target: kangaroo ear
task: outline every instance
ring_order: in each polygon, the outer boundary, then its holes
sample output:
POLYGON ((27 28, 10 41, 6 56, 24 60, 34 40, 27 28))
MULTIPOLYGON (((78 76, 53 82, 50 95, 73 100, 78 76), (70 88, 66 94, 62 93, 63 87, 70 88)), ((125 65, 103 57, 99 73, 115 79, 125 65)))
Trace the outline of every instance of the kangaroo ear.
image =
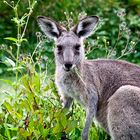
POLYGON ((79 21, 79 23, 71 30, 80 38, 86 38, 92 34, 92 32, 95 28, 99 20, 100 19, 96 16, 90 16, 86 17, 83 19, 79 21))
POLYGON ((41 29, 45 34, 46 35, 50 38, 54 38, 55 39, 59 37, 61 35, 62 31, 63 31, 67 30, 65 28, 61 26, 56 22, 51 19, 48 18, 44 16, 38 16, 37 19, 39 25, 41 29))

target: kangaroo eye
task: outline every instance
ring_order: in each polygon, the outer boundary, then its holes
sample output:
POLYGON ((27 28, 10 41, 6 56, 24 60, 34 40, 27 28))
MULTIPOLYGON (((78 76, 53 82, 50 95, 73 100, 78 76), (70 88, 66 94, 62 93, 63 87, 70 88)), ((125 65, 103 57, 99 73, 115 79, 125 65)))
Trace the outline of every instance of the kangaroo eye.
POLYGON ((75 47, 75 50, 79 50, 80 49, 80 45, 78 43, 75 47))
POLYGON ((61 45, 57 45, 57 47, 58 51, 62 51, 62 46, 61 45))

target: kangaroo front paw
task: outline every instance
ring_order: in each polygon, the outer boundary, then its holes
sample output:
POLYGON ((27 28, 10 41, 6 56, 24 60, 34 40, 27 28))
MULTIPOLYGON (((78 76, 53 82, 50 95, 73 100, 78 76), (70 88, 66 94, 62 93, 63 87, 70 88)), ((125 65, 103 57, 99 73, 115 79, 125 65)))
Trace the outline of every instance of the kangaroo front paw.
POLYGON ((60 99, 62 103, 62 107, 65 108, 69 108, 71 104, 73 99, 70 97, 60 97, 60 99))

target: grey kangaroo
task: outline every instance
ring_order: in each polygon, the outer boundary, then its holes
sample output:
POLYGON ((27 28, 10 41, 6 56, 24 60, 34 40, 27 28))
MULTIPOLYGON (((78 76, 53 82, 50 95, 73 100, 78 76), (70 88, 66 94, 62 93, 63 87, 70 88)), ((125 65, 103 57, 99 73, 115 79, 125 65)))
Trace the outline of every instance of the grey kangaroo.
POLYGON ((140 67, 134 64, 119 60, 108 60, 104 59, 92 60, 86 60, 84 51, 83 40, 92 34, 92 33, 99 21, 99 18, 96 16, 88 16, 79 21, 79 23, 68 31, 58 23, 49 18, 42 16, 38 16, 38 22, 41 29, 47 36, 54 39, 56 46, 54 51, 55 55, 56 69, 55 76, 55 80, 64 108, 69 108, 74 98, 81 103, 85 107, 86 113, 86 120, 84 128, 82 134, 82 140, 88 140, 88 133, 89 129, 94 117, 99 123, 110 135, 113 140, 140 140, 140 67))

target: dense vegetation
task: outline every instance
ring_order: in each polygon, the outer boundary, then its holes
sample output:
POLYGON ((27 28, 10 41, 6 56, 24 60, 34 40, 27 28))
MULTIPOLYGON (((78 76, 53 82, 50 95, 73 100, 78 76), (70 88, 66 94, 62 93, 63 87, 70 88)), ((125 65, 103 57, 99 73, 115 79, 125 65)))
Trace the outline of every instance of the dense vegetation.
MULTIPOLYGON (((59 21, 67 27, 68 29, 80 19, 86 15, 98 15, 100 18, 100 22, 94 35, 85 41, 86 58, 90 59, 101 58, 124 59, 140 65, 140 44, 139 40, 140 34, 140 4, 139 0, 128 0, 124 1, 114 0, 105 0, 107 1, 99 0, 49 0, 45 1, 41 0, 16 0, 12 1, 9 0, 5 1, 0 1, 0 78, 0 140, 24 140, 28 139, 41 140, 45 139, 54 140, 65 139, 76 140, 80 140, 81 132, 84 125, 85 117, 84 109, 75 101, 70 110, 63 110, 58 96, 54 81, 54 70, 55 68, 53 51, 54 45, 52 41, 47 39, 40 31, 35 18, 39 15, 44 15, 59 21)), ((106 140, 110 138, 98 125, 93 123, 90 130, 90 140, 106 140)))

